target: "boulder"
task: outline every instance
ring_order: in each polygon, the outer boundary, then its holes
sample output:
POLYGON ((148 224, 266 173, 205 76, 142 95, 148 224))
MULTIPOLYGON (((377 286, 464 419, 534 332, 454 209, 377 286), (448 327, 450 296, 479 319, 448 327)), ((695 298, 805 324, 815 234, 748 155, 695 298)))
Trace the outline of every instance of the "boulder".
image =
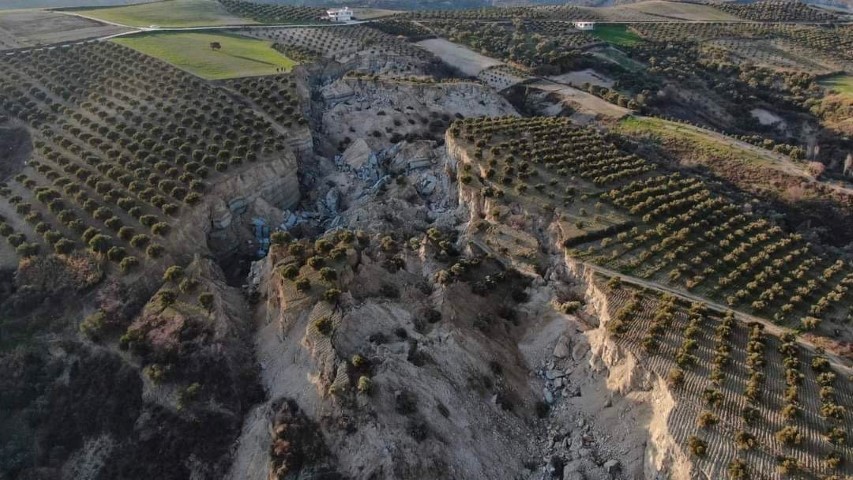
POLYGON ((435 175, 429 174, 421 178, 417 185, 417 189, 420 194, 424 196, 429 196, 435 191, 438 184, 438 180, 435 175))
POLYGON ((565 335, 561 335, 558 340, 553 352, 553 356, 559 358, 566 358, 569 354, 569 340, 565 335))
POLYGON ((353 169, 360 169, 368 163, 372 152, 366 141, 360 137, 350 145, 342 154, 341 161, 353 169))
POLYGON ((579 342, 580 343, 575 344, 572 350, 572 356, 573 360, 578 361, 584 358, 584 357, 590 349, 589 345, 587 343, 583 343, 579 342))

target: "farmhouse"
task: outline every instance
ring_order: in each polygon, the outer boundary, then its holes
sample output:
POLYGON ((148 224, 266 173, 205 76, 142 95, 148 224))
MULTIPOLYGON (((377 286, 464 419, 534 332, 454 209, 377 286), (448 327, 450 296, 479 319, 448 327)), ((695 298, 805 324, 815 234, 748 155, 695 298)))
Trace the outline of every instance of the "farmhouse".
POLYGON ((333 22, 347 22, 352 20, 353 11, 349 7, 345 7, 340 9, 331 9, 327 10, 327 19, 333 22))
POLYGON ((588 21, 576 21, 572 24, 579 30, 593 30, 594 28, 594 22, 588 21))

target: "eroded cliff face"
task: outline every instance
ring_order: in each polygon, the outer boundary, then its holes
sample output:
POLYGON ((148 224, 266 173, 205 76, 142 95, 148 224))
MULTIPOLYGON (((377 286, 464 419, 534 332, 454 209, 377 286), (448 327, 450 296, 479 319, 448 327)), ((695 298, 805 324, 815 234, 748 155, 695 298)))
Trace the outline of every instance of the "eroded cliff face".
POLYGON ((608 290, 596 279, 593 271, 584 267, 581 263, 567 255, 564 262, 572 275, 582 279, 586 287, 585 297, 591 310, 598 319, 598 326, 587 334, 591 349, 590 363, 603 367, 608 373, 607 380, 608 388, 624 396, 634 398, 648 409, 648 420, 644 427, 648 435, 643 462, 643 477, 651 479, 664 478, 681 479, 694 478, 694 468, 686 450, 675 441, 675 436, 671 429, 671 419, 678 402, 665 379, 648 368, 630 351, 616 343, 606 329, 613 310, 608 290))
MULTIPOLYGON (((550 266, 542 275, 541 284, 552 286, 573 284, 576 292, 581 292, 587 307, 579 315, 582 332, 576 335, 567 335, 565 345, 588 351, 582 358, 592 375, 600 376, 610 400, 602 403, 611 403, 614 395, 630 403, 637 422, 634 427, 641 434, 632 439, 643 444, 641 457, 623 458, 623 473, 630 471, 633 478, 693 478, 695 471, 687 453, 674 439, 681 434, 672 431, 671 417, 678 402, 665 379, 648 368, 628 349, 618 344, 607 330, 611 310, 611 293, 596 280, 595 273, 580 261, 564 253, 562 246, 564 239, 560 224, 524 211, 523 205, 516 205, 511 218, 515 225, 525 231, 526 235, 516 234, 515 244, 534 243, 537 251, 546 252, 544 262, 550 266)), ((484 220, 494 223, 506 221, 508 215, 491 198, 484 196, 480 190, 461 185, 459 189, 459 201, 464 218, 468 220, 468 232, 479 238, 472 240, 493 255, 505 258, 506 262, 522 270, 525 264, 511 257, 512 250, 502 250, 500 244, 490 242, 488 235, 478 235, 478 223, 484 220)), ((479 163, 472 160, 454 137, 448 133, 445 141, 451 161, 447 163, 453 171, 474 169, 479 163)), ((602 412, 596 412, 593 422, 599 428, 612 433, 625 419, 611 419, 602 412)), ((487 231, 492 232, 496 227, 490 226, 487 231)))
POLYGON ((296 250, 275 246, 268 257, 254 265, 251 279, 260 296, 255 349, 268 399, 247 416, 231 468, 230 479, 284 478, 290 474, 312 479, 331 472, 346 478, 597 479, 622 478, 692 478, 690 462, 670 435, 668 419, 677 402, 662 379, 611 338, 605 328, 609 318, 608 293, 595 283, 592 272, 563 254, 559 233, 542 219, 531 220, 523 211, 511 212, 514 224, 489 228, 514 232, 514 248, 500 251, 477 235, 480 222, 507 219, 486 197, 455 182, 458 170, 471 162, 450 135, 446 138, 444 162, 434 164, 432 172, 457 200, 456 207, 424 218, 424 227, 432 223, 443 227, 429 234, 412 222, 419 207, 405 182, 389 184, 379 197, 348 201, 342 215, 346 225, 365 225, 372 234, 346 243, 335 234, 323 236, 347 253, 328 266, 335 270, 335 281, 326 283, 304 260, 318 254, 311 242, 296 250), (300 415, 320 428, 323 454, 315 457, 287 449, 282 422, 302 422, 300 415), (545 252, 535 269, 528 259, 513 256, 520 251, 545 252), (587 307, 569 315, 563 312, 564 303, 581 300, 587 307), (332 286, 343 292, 335 300, 323 300, 323 290, 332 286), (310 289, 297 289, 294 278, 308 278, 310 289), (296 265, 298 277, 283 276, 289 265, 296 265), (391 247, 384 237, 403 231, 410 239, 398 234, 391 247))

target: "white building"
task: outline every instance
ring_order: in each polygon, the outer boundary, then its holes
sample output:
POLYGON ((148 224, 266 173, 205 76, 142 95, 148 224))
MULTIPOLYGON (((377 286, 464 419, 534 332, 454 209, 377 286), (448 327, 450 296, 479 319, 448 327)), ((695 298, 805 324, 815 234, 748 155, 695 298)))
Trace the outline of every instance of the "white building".
POLYGON ((594 28, 594 22, 588 21, 576 21, 572 24, 579 30, 593 30, 594 28))
POLYGON ((352 20, 353 14, 352 10, 348 6, 340 9, 331 9, 327 10, 327 19, 333 22, 348 22, 352 20))

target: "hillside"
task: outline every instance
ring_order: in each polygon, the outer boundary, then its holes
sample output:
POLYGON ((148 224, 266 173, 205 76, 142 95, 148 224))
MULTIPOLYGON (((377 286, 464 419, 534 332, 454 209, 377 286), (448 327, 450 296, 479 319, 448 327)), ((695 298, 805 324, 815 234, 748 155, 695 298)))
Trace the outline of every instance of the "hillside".
POLYGON ((842 14, 796 2, 684 3, 663 0, 597 5, 385 1, 361 3, 372 19, 341 24, 321 20, 325 4, 238 0, 170 0, 130 5, 77 4, 73 10, 0 11, 0 463, 0 480, 220 480, 636 480, 842 480, 853 476, 850 438, 853 364, 853 142, 849 136, 853 30, 842 14))

